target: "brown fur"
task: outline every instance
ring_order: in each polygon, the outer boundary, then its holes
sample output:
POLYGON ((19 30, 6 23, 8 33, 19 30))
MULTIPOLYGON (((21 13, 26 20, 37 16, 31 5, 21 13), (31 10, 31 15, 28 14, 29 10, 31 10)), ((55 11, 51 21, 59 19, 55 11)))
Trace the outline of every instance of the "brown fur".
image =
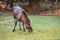
MULTIPOLYGON (((27 28, 29 32, 32 32, 33 31, 31 26, 29 18, 28 19, 27 15, 25 11, 22 11, 19 21, 23 23, 23 28, 25 31, 24 26, 25 24, 26 30, 27 28)), ((13 32, 15 31, 16 23, 15 21, 15 24, 13 32)), ((17 20, 16 19, 16 21, 17 21, 17 20)))

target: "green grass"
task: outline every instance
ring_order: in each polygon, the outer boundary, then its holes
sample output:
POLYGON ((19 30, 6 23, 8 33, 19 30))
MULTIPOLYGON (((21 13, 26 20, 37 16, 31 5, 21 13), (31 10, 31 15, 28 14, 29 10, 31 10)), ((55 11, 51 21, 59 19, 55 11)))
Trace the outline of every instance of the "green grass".
POLYGON ((13 17, 7 16, 9 17, 0 17, 0 40, 60 40, 60 16, 36 16, 30 15, 29 18, 30 18, 33 29, 33 33, 28 33, 27 29, 26 32, 24 32, 22 31, 24 30, 20 31, 17 24, 16 31, 14 32, 12 32, 13 28, 13 24, 6 22, 9 24, 3 24, 5 23, 1 24, 1 22, 7 21, 6 20, 10 21, 9 20, 13 21, 13 17))

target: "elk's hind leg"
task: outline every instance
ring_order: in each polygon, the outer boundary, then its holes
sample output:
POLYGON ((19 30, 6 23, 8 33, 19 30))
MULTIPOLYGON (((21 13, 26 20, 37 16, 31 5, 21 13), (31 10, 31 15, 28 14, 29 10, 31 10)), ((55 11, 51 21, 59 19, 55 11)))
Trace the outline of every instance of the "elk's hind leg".
POLYGON ((18 20, 16 19, 14 19, 14 27, 13 31, 14 33, 18 20))

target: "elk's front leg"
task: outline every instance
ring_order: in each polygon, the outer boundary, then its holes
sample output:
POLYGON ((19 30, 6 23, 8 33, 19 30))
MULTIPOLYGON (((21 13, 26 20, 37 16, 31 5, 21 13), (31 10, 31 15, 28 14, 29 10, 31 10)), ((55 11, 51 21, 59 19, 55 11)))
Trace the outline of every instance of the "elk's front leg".
POLYGON ((23 25, 23 31, 25 31, 24 22, 22 23, 23 25))
POLYGON ((19 23, 19 29, 21 30, 20 20, 19 23))
POLYGON ((16 19, 14 19, 14 27, 13 31, 14 33, 17 23, 18 20, 16 19))

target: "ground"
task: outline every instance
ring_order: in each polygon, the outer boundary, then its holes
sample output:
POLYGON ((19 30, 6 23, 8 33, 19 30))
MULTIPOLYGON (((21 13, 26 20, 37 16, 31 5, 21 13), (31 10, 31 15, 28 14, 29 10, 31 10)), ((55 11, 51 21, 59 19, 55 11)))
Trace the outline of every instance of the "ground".
POLYGON ((2 17, 1 15, 0 20, 0 40, 60 40, 60 16, 42 16, 34 15, 36 16, 30 15, 28 16, 31 21, 32 26, 33 30, 33 32, 32 33, 28 33, 27 29, 26 32, 24 32, 22 31, 24 30, 20 31, 18 26, 17 24, 16 31, 14 32, 12 32, 14 24, 13 26, 13 17, 11 16, 4 16, 2 17))

